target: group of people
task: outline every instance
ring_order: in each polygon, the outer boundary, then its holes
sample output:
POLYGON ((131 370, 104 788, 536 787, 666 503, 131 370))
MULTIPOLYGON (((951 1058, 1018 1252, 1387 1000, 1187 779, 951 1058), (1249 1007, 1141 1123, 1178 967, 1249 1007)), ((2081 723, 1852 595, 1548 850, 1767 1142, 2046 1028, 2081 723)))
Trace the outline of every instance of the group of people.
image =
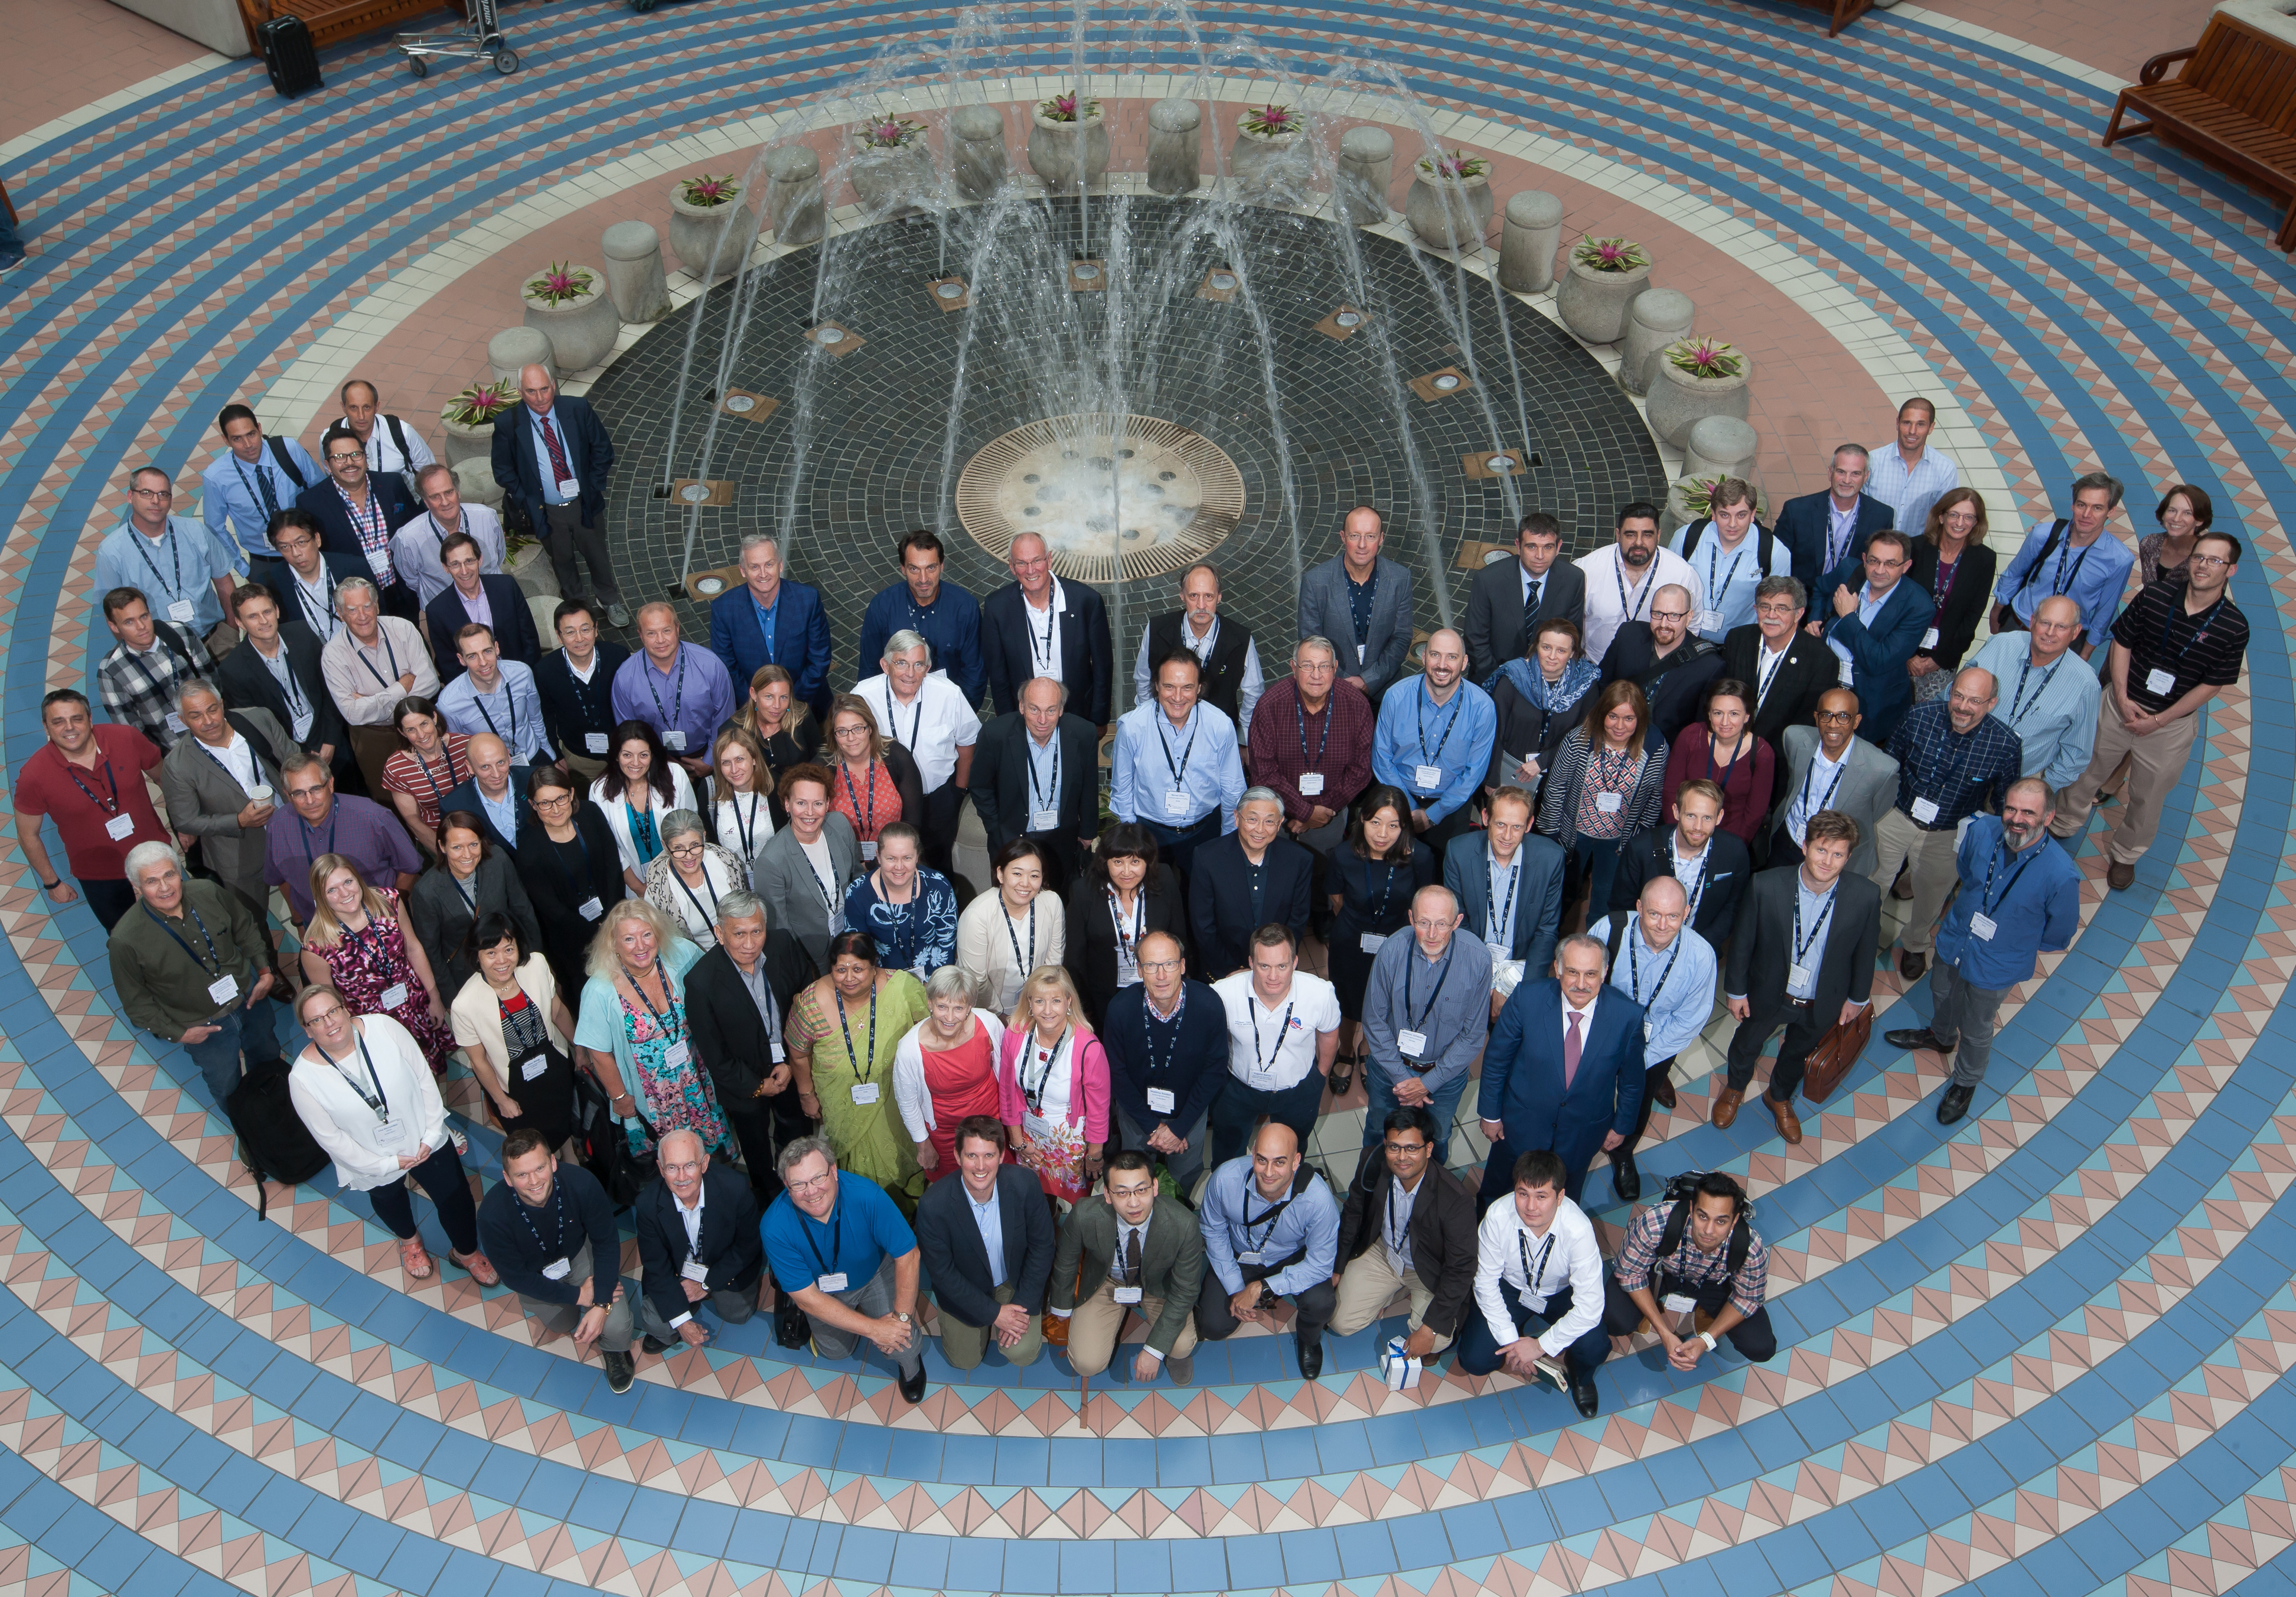
MULTIPOLYGON (((1909 401, 1892 447, 1836 451, 1828 484, 1760 526, 1751 486, 1725 478, 1702 513, 1663 539, 1655 504, 1622 506, 1611 545, 1566 563, 1555 519, 1533 512, 1474 582, 1464 626, 1414 637, 1412 578, 1365 507, 1302 584, 1289 675, 1272 679, 1207 562, 1181 574, 1182 608, 1150 622, 1119 715, 1107 606, 1024 533, 986 599, 947 580, 939 537, 911 531, 862 623, 862 677, 835 692, 824 604, 757 535, 697 645, 671 604, 555 603, 550 650, 503 561, 503 529, 357 382, 323 446, 328 479, 286 492, 310 461, 230 406, 200 534, 170 520, 162 473, 132 477, 133 511, 101 555, 103 724, 68 689, 42 704, 48 741, 17 782, 19 837, 53 902, 74 897, 39 837, 54 818, 78 890, 111 930, 113 982, 135 1024, 191 1053, 219 1103, 292 1040, 274 1011, 288 995, 309 1044, 286 1067, 295 1105, 346 1187, 369 1192, 413 1278, 430 1274, 406 1181, 432 1200, 454 1263, 602 1354, 619 1390, 636 1340, 697 1343, 777 1291, 776 1332, 836 1357, 873 1341, 920 1398, 919 1291, 930 1281, 949 1364, 1035 1358, 1049 1314, 1079 1374, 1108 1369, 1128 1313, 1149 1328, 1133 1372, 1187 1380, 1193 1346, 1289 1312, 1300 1370, 1407 1297, 1396 1356, 1548 1378, 1591 1415, 1600 1361, 1645 1322, 1685 1369, 1726 1337, 1746 1358, 1770 1357, 1763 1247, 1737 1185, 1710 1175, 1640 1214, 1607 1274, 1580 1199, 1600 1155, 1622 1202, 1642 1195, 1635 1150, 1719 999, 1737 1020, 1711 1119, 1732 1126, 1770 1038, 1784 1033, 1762 1102, 1790 1143, 1807 1057, 1869 1006, 1887 892, 1910 899, 1898 970, 1932 978, 1932 1019, 1888 1041, 1953 1057, 1939 1120, 1967 1113, 2005 996, 2078 931, 2079 874, 2065 847, 2110 795, 2109 881, 2128 886, 2208 700, 2238 676, 2247 625, 2226 589, 2243 551, 2196 487, 2171 487, 2135 557, 2105 529, 2121 485, 2096 472, 1997 563, 1982 501, 1927 440, 1934 409, 1909 401), (627 1294, 605 1189, 566 1149, 587 1088, 660 1171, 636 1204, 644 1285, 627 1294), (435 1078, 459 1051, 504 1132, 504 1182, 473 1204, 435 1078), (1308 1160, 1323 1106, 1361 1072, 1367 1104, 1357 1175, 1336 1193, 1308 1160), (1474 1193, 1447 1171, 1450 1138, 1479 1059, 1478 1118, 1490 1152, 1474 1193), (968 798, 987 839, 988 880, 960 877, 954 852, 968 798), (275 888, 293 928, 294 960, 267 910, 275 888), (1098 758, 1113 727, 1104 822, 1098 758)), ((611 595, 599 524, 612 449, 594 415, 529 368, 493 459, 576 595, 577 554, 611 595)))

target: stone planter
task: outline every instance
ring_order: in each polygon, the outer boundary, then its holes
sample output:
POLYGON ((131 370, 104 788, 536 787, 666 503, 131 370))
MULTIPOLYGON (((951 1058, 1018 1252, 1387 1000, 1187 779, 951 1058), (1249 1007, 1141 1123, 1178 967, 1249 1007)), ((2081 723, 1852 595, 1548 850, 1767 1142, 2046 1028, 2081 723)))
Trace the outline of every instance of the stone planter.
POLYGON ((1238 198, 1257 203, 1296 205, 1305 197, 1308 188, 1308 152, 1304 147, 1305 124, 1298 130, 1271 135, 1255 133, 1243 127, 1240 118, 1235 138, 1228 154, 1228 174, 1238 198))
POLYGON ((1558 283, 1556 310, 1567 329, 1584 342, 1605 344, 1618 342, 1625 332, 1632 302, 1649 284, 1652 268, 1649 265, 1629 272, 1598 272, 1573 259, 1558 283))
POLYGON ((1097 183, 1105 173, 1111 159, 1112 142, 1102 111, 1096 111, 1072 122, 1053 120, 1040 110, 1034 111, 1027 153, 1031 168, 1054 193, 1076 192, 1079 185, 1097 183))
POLYGON ((1431 249, 1447 251, 1474 249, 1483 242, 1496 208, 1487 175, 1456 178, 1437 177, 1417 168, 1406 199, 1405 215, 1415 235, 1431 249))
POLYGON ((890 149, 869 149, 857 143, 847 170, 858 204, 871 217, 882 217, 913 209, 934 197, 939 187, 930 149, 920 135, 909 144, 890 149))
POLYGON ((550 340, 554 365, 561 373, 574 374, 599 365, 611 354, 621 326, 620 318, 609 294, 603 271, 575 262, 575 269, 588 273, 592 287, 575 299, 551 306, 521 291, 525 324, 542 332, 550 340))
POLYGON ((451 468, 468 461, 490 461, 494 425, 491 422, 474 426, 468 426, 451 420, 442 408, 440 418, 440 431, 445 442, 443 459, 451 468))
POLYGON ((734 275, 743 266, 750 246, 758 235, 759 223, 744 188, 737 188, 734 198, 726 203, 709 207, 692 205, 681 197, 678 185, 672 185, 668 242, 681 267, 692 276, 714 283, 734 275), (711 272, 713 250, 716 253, 716 270, 711 272))
POLYGON ((1680 449, 1687 443, 1693 427, 1708 417, 1721 416, 1743 421, 1749 416, 1751 362, 1741 356, 1742 370, 1735 377, 1701 378, 1679 370, 1661 354, 1651 367, 1646 407, 1650 428, 1665 444, 1680 449))

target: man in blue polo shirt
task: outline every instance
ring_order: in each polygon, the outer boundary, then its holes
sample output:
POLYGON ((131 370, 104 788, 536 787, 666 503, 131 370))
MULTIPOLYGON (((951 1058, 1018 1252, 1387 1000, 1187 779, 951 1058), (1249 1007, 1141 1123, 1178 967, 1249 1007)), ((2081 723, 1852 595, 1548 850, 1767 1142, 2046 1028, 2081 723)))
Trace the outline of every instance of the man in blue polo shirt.
POLYGON ((811 1321, 815 1353, 830 1359, 849 1357, 865 1337, 898 1364, 901 1396, 911 1405, 921 1401, 926 1391, 920 1330, 915 1322, 922 1259, 914 1233, 884 1190, 863 1177, 845 1185, 826 1138, 807 1135, 784 1147, 776 1167, 785 1186, 761 1221, 761 1235, 774 1280, 811 1321))

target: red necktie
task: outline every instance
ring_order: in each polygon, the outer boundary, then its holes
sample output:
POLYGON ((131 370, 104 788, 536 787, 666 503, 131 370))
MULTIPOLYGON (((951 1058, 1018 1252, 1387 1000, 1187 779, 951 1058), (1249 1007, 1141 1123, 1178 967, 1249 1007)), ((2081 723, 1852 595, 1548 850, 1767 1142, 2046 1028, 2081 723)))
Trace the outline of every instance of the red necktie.
POLYGON ((563 482, 572 477, 564 451, 552 424, 550 417, 546 414, 540 416, 539 421, 548 451, 555 481, 563 482))
POLYGON ((1563 1050, 1563 1065, 1566 1091, 1570 1086, 1580 1061, 1582 1048, 1582 1039, 1579 1032, 1580 1012, 1566 1008, 1566 1035, 1563 1050))

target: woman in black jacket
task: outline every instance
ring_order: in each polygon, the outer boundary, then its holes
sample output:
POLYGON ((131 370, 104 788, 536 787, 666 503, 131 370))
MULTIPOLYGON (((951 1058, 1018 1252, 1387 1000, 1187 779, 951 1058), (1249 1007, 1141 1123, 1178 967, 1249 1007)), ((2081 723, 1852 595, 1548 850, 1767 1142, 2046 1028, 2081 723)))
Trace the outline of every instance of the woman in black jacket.
POLYGON ((1995 586, 1996 554, 1986 544, 1988 527, 1983 501, 1973 489, 1957 488, 1940 495, 1930 511, 1925 533, 1913 543, 1912 579, 1932 593, 1936 608, 1923 645, 1907 663, 1916 704, 1943 697, 1970 646, 1995 586))
POLYGON ((517 874, 541 928, 539 946, 562 992, 578 995, 586 979, 586 954, 605 910, 627 894, 616 841, 602 810, 585 800, 580 784, 561 766, 545 763, 532 769, 525 789, 543 835, 516 851, 517 874))
POLYGON ((1066 899, 1066 940, 1063 962, 1078 988, 1093 1028, 1101 1027, 1108 1003, 1120 987, 1137 982, 1136 950, 1139 940, 1152 931, 1165 931, 1187 945, 1186 912, 1176 873, 1169 865, 1159 863, 1156 841, 1145 828, 1136 823, 1113 822, 1102 835, 1084 873, 1070 885, 1066 899))
POLYGON ((409 914, 442 993, 458 993, 478 970, 476 951, 468 942, 476 921, 492 912, 508 916, 533 947, 541 945, 541 932, 533 908, 510 858, 485 840, 481 820, 468 811, 455 810, 442 814, 437 834, 438 860, 420 877, 407 897, 409 914))
POLYGON ((1580 655, 1580 628, 1568 618, 1554 616, 1539 624, 1522 659, 1504 663, 1486 685, 1497 712, 1497 729, 1486 782, 1486 798, 1505 786, 1520 787, 1531 798, 1535 815, 1538 786, 1566 737, 1581 724, 1601 677, 1598 667, 1580 655))

